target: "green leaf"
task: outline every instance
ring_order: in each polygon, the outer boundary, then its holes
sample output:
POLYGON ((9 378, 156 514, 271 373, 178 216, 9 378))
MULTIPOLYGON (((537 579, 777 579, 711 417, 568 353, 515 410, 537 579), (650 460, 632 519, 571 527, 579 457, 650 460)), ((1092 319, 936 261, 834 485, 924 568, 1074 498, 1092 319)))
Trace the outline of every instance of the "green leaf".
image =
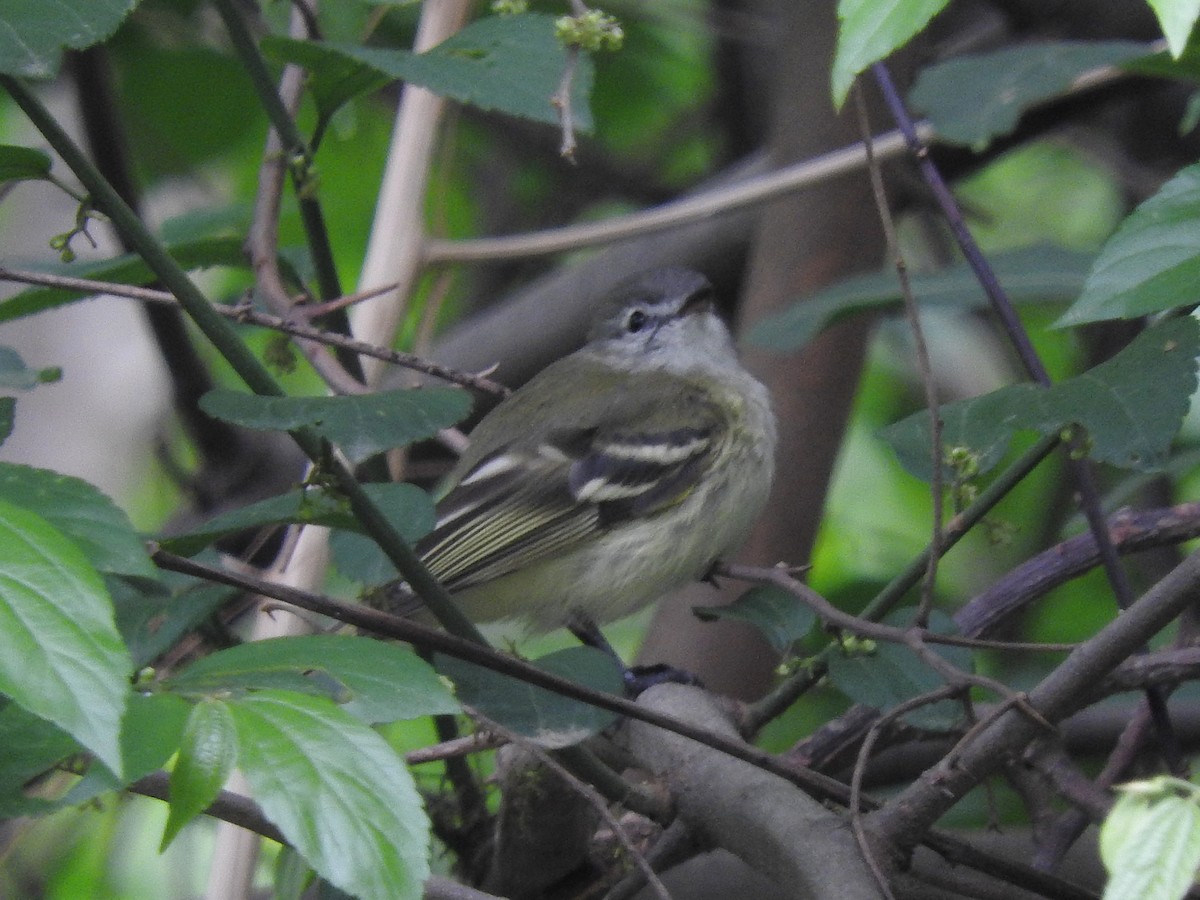
POLYGON ((238 589, 172 573, 161 573, 161 580, 154 581, 138 578, 107 577, 106 583, 114 605, 117 627, 128 647, 136 670, 151 663, 174 645, 187 633, 198 627, 225 603, 239 594, 238 589))
POLYGON ((237 727, 239 764, 264 812, 321 876, 338 888, 365 900, 419 900, 429 872, 429 824, 410 774, 395 751, 372 729, 323 699, 281 692, 259 692, 228 701, 237 727))
POLYGON ((960 57, 923 69, 908 97, 913 109, 927 115, 942 138, 982 151, 992 139, 1012 132, 1024 110, 1064 92, 1081 73, 1103 66, 1120 64, 1148 53, 1146 45, 1125 41, 1097 42, 1076 42, 1061 41, 1010 47, 989 53, 960 57))
MULTIPOLYGON (((943 422, 943 447, 964 447, 978 455, 980 473, 986 472, 1003 454, 1016 430, 1031 429, 1048 436, 1076 423, 1087 430, 1089 457, 1123 468, 1155 469, 1163 464, 1188 407, 1188 399, 1196 388, 1196 357, 1200 350, 1200 323, 1189 317, 1164 322, 1142 333, 1116 356, 1084 373, 1045 389, 1029 384, 1012 385, 973 399, 942 406, 938 412, 943 422)), ((905 469, 927 481, 931 474, 928 415, 924 410, 885 429, 880 434, 890 443, 905 469)))
MULTIPOLYGON (((616 714, 459 660, 438 655, 435 659, 435 667, 455 683, 459 700, 515 732, 526 736, 547 747, 560 748, 577 743, 607 727, 617 718, 616 714)), ((620 695, 623 691, 622 671, 609 654, 592 647, 580 646, 554 652, 531 662, 537 668, 600 691, 620 695)))
POLYGON ((1172 55, 1178 57, 1183 54, 1198 17, 1200 17, 1200 0, 1146 0, 1157 16, 1172 55))
MULTIPOLYGON (((161 544, 175 553, 191 555, 223 536, 268 525, 299 523, 320 525, 332 528, 361 531, 361 525, 339 497, 319 487, 310 487, 251 504, 234 511, 214 517, 199 528, 185 534, 161 538, 161 544)), ((406 483, 364 484, 364 489, 406 541, 415 541, 432 529, 436 518, 432 500, 425 491, 406 483)))
POLYGON ((0 755, 0 819, 45 813, 54 808, 54 804, 46 799, 25 796, 23 786, 67 756, 79 751, 79 745, 70 735, 50 722, 37 716, 15 703, 9 702, 0 707, 0 746, 5 749, 0 755))
POLYGON ((78 783, 59 801, 58 806, 80 805, 106 793, 116 790, 163 767, 179 747, 192 705, 180 697, 164 692, 146 694, 131 691, 128 698, 121 739, 123 774, 119 779, 102 766, 92 766, 78 783))
MULTIPOLYGON (((335 43, 307 43, 278 38, 267 44, 274 56, 329 74, 333 86, 328 91, 334 98, 365 83, 366 74, 345 68, 345 60, 356 62, 389 79, 402 79, 463 103, 553 125, 559 123, 558 112, 550 102, 566 69, 567 53, 554 36, 554 16, 531 14, 485 17, 470 24, 438 46, 419 54, 404 50, 335 43)), ((576 128, 585 133, 593 129, 588 99, 594 74, 590 57, 581 54, 572 84, 572 112, 576 128)))
POLYGON ((106 40, 134 8, 139 0, 8 0, 0 6, 0 73, 27 78, 51 78, 59 67, 62 49, 82 49, 106 40))
POLYGON ((1057 322, 1058 327, 1119 318, 1134 318, 1200 302, 1200 193, 1200 163, 1182 170, 1128 216, 1102 249, 1078 299, 1057 322))
POLYGON ((838 14, 840 25, 836 53, 832 69, 832 95, 835 108, 841 108, 857 75, 872 64, 883 59, 902 46, 925 27, 932 18, 946 6, 948 0, 838 0, 838 14))
POLYGON ((126 703, 131 662, 113 622, 113 608, 101 580, 80 549, 42 517, 0 499, 0 691, 30 711, 60 726, 116 773, 121 773, 119 734, 126 703))
POLYGON ((226 783, 236 761, 238 743, 233 717, 227 705, 220 700, 203 700, 193 707, 183 734, 178 758, 170 776, 170 810, 160 847, 160 853, 171 843, 181 828, 210 806, 226 783))
POLYGON ((406 445, 433 436, 440 430, 461 421, 470 411, 471 399, 467 391, 451 388, 395 390, 351 397, 268 397, 222 389, 210 391, 201 398, 200 407, 211 416, 253 429, 286 431, 309 426, 339 446, 352 461, 360 461, 380 451, 406 445))
POLYGON ((400 575, 394 564, 374 541, 362 534, 343 530, 331 532, 329 546, 334 566, 342 576, 360 585, 376 585, 397 579, 400 575))
POLYGON ((267 688, 280 688, 329 696, 351 715, 371 724, 430 715, 459 713, 460 706, 445 684, 430 666, 405 647, 362 637, 339 635, 317 635, 256 641, 223 650, 197 661, 167 682, 170 689, 183 693, 211 694, 267 688))
POLYGON ((1123 64, 1122 68, 1130 73, 1174 80, 1193 85, 1200 82, 1200 43, 1191 42, 1181 56, 1175 56, 1169 50, 1133 59, 1123 64))
POLYGON ((703 621, 726 619, 746 622, 755 626, 762 632, 775 650, 781 654, 787 653, 795 641, 807 635, 816 621, 815 613, 790 593, 774 586, 764 585, 751 588, 730 604, 722 606, 694 606, 692 612, 703 621))
POLYGON ((375 91, 393 81, 395 77, 365 63, 316 43, 269 35, 259 43, 264 54, 279 61, 300 65, 309 72, 306 87, 313 97, 321 123, 318 130, 323 130, 341 106, 355 97, 375 91))
MULTIPOLYGON (((127 254, 110 259, 87 262, 79 262, 42 267, 49 273, 123 284, 145 286, 157 280, 155 275, 137 254, 127 254)), ((169 246, 168 250, 181 267, 190 270, 218 267, 246 268, 248 264, 244 252, 242 239, 231 237, 216 237, 182 242, 169 246)), ((90 292, 55 288, 33 288, 0 303, 0 323, 7 322, 94 296, 90 292)), ((285 271, 291 272, 290 265, 285 271)))
POLYGON ((0 145, 0 183, 23 180, 38 180, 48 178, 51 170, 51 160, 47 154, 39 150, 20 146, 0 145))
MULTIPOLYGON (((829 660, 829 677, 834 686, 854 702, 885 711, 903 702, 944 686, 946 682, 910 649, 903 645, 879 642, 869 654, 833 653, 829 660)), ((942 700, 908 713, 903 718, 919 727, 935 729, 949 728, 961 719, 962 705, 950 700, 942 700)), ((972 665, 971 653, 963 648, 930 644, 932 650, 960 669, 970 672, 972 665)), ((954 634, 954 626, 949 617, 935 610, 930 619, 930 628, 937 633, 954 634)), ((912 621, 912 610, 899 610, 885 618, 886 623, 901 627, 912 621)))
MULTIPOLYGON (((751 344, 783 352, 799 349, 814 338, 820 331, 849 316, 861 313, 902 309, 903 299, 895 269, 842 280, 819 292, 798 301, 784 311, 756 323, 746 337, 751 344)), ((996 254, 989 260, 1009 297, 1016 303, 1067 299, 1078 295, 1094 256, 1050 245, 1041 245, 996 254)), ((910 285, 919 304, 923 307, 934 305, 970 309, 987 307, 988 299, 968 263, 960 262, 937 272, 911 275, 910 285)))
POLYGON ((137 535, 123 510, 93 485, 80 479, 43 469, 8 463, 0 463, 0 499, 38 512, 82 549, 94 567, 104 573, 139 576, 154 579, 158 571, 149 560, 141 538, 137 535))
MULTIPOLYGON (((1101 830, 1100 839, 1101 856, 1110 877, 1104 893, 1106 900, 1135 897, 1150 900, 1175 900, 1184 896, 1193 882, 1200 862, 1200 807, 1193 788, 1183 796, 1173 790, 1147 794, 1122 790, 1101 830)), ((1153 782, 1133 786, 1152 788, 1153 782)))
POLYGON ((281 847, 277 858, 273 878, 273 900, 304 900, 305 893, 312 885, 315 875, 312 869, 300 854, 296 853, 292 847, 281 847))

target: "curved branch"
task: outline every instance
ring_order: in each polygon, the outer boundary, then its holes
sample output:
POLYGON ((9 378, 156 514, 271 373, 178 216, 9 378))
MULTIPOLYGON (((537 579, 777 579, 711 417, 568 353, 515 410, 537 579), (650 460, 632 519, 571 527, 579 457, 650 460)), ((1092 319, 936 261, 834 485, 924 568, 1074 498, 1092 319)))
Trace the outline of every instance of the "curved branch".
MULTIPOLYGON (((429 239, 424 243, 425 262, 462 262, 531 257, 615 242, 693 223, 771 200, 862 168, 866 164, 867 150, 861 142, 761 175, 656 207, 603 222, 583 224, 507 237, 455 240, 429 239)), ((906 148, 901 132, 893 131, 876 138, 873 144, 876 159, 883 160, 903 154, 906 148)), ((931 128, 923 123, 917 127, 926 140, 932 137, 931 128)))
MULTIPOLYGON (((877 900, 879 893, 844 820, 784 780, 705 746, 631 722, 628 727, 630 751, 653 773, 663 780, 676 803, 679 816, 693 831, 707 836, 774 880, 783 897, 877 900)), ((640 706, 681 716, 707 730, 736 739, 736 729, 714 699, 698 688, 680 685, 662 685, 646 691, 639 700, 640 706)))
MULTIPOLYGON (((962 634, 982 637, 994 631, 1011 617, 1054 588, 1094 568, 1100 561, 1100 554, 1094 533, 1088 532, 1051 547, 1014 569, 985 591, 963 605, 953 617, 962 634)), ((1179 543, 1200 536, 1200 502, 1191 502, 1167 508, 1144 511, 1121 510, 1107 520, 1106 530, 1117 553, 1126 554, 1155 547, 1179 543)))
MULTIPOLYGON (((1134 652, 1194 602, 1195 590, 1200 581, 1200 551, 1193 553, 1124 612, 1076 650, 1029 693, 1026 704, 1045 720, 1054 724, 1086 704, 1094 685, 1114 671, 1134 652)), ((1043 732, 1041 724, 1012 708, 966 739, 954 753, 952 763, 935 767, 867 818, 872 830, 905 856, 941 815, 1004 762, 1043 732)))

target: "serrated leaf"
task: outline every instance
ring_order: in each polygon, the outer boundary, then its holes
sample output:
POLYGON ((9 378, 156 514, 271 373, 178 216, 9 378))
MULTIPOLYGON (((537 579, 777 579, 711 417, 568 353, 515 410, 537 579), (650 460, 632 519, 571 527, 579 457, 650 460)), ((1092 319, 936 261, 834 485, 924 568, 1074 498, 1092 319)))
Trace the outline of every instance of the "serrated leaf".
MULTIPOLYGON (((835 653, 829 657, 828 671, 831 683, 854 702, 885 711, 901 703, 944 686, 946 682, 910 649, 903 645, 879 642, 872 653, 850 655, 835 653)), ((934 729, 951 728, 961 719, 962 705, 950 700, 942 700, 922 707, 905 715, 904 719, 919 727, 934 729)), ((970 652, 963 648, 929 644, 932 650, 960 669, 970 671, 972 663, 970 652)), ((953 633, 954 627, 949 617, 935 610, 930 619, 930 630, 945 634, 953 633)), ((908 624, 913 616, 911 610, 898 610, 886 618, 885 622, 900 627, 908 624)))
POLYGON ((429 824, 410 774, 395 751, 372 729, 323 699, 279 692, 258 692, 228 702, 237 727, 239 765, 264 813, 322 877, 340 889, 365 900, 419 900, 429 872, 429 824))
MULTIPOLYGON (((560 748, 574 744, 598 732, 616 720, 616 714, 459 660, 438 655, 434 662, 436 668, 455 683, 459 700, 515 732, 528 737, 547 747, 560 748)), ((605 692, 620 695, 623 691, 622 672, 613 657, 593 647, 579 646, 555 652, 531 661, 536 667, 574 682, 605 692)))
MULTIPOLYGON (((216 267, 244 268, 248 266, 241 238, 215 237, 184 241, 167 246, 171 255, 183 269, 192 270, 216 267)), ((157 277, 137 254, 126 254, 112 259, 43 266, 43 270, 51 273, 101 281, 143 286, 151 284, 157 277)), ((17 319, 93 296, 90 292, 55 288, 32 288, 0 303, 0 323, 17 319)), ((294 274, 291 265, 285 265, 285 271, 294 274)))
POLYGON ((353 461, 360 461, 380 451, 406 445, 433 436, 440 430, 461 421, 471 410, 471 398, 466 391, 449 388, 432 388, 388 391, 352 397, 266 397, 222 389, 210 391, 201 398, 200 407, 209 415, 253 429, 286 431, 310 426, 339 447, 353 461))
POLYGON ((29 78, 50 78, 57 72, 63 49, 82 49, 106 40, 134 8, 139 0, 7 0, 0 8, 0 73, 29 78))
POLYGON ((1101 250, 1079 298, 1055 324, 1060 327, 1118 318, 1134 318, 1200 302, 1200 186, 1200 163, 1182 170, 1128 216, 1101 250))
POLYGON ((158 571, 149 560, 142 541, 121 509, 97 488, 81 479, 43 469, 9 463, 0 463, 0 499, 36 511, 80 546, 95 568, 105 573, 155 578, 158 571))
MULTIPOLYGON (((746 338, 752 344, 783 352, 799 349, 813 339, 822 330, 851 315, 902 309, 903 300, 895 270, 845 279, 798 301, 782 312, 755 323, 746 338)), ((989 259, 1003 288, 1014 303, 1068 299, 1077 296, 1095 256, 1049 245, 1042 245, 999 253, 989 259)), ((988 300, 975 275, 964 261, 937 272, 912 274, 910 284, 917 301, 923 308, 936 305, 971 309, 987 307, 988 300)))
POLYGON ((0 183, 11 181, 44 179, 49 176, 51 168, 51 158, 42 151, 27 147, 8 145, 0 145, 0 183))
POLYGON ((1198 17, 1200 17, 1200 0, 1147 0, 1148 4, 1155 12, 1172 55, 1178 57, 1183 54, 1198 17))
MULTIPOLYGON (((306 487, 217 516, 186 534, 163 537, 159 543, 177 554, 190 555, 226 535, 262 526, 297 523, 320 525, 336 529, 361 530, 361 526, 340 498, 319 487, 306 487)), ((406 483, 375 483, 364 485, 365 491, 406 541, 415 541, 432 529, 436 519, 432 500, 425 491, 406 483)))
POLYGON ((184 730, 177 760, 170 774, 170 810, 159 851, 166 849, 180 830, 213 802, 228 779, 237 758, 237 736, 232 714, 224 702, 217 700, 203 700, 193 707, 184 730))
MULTIPOLYGON (((326 42, 300 42, 279 38, 268 44, 274 56, 320 71, 333 66, 338 58, 357 63, 391 79, 401 79, 467 104, 557 126, 559 113, 551 103, 567 64, 566 52, 554 35, 554 16, 531 13, 518 15, 485 17, 471 23, 438 46, 419 54, 405 50, 326 42)), ((580 55, 571 90, 573 118, 578 129, 586 133, 593 129, 588 100, 594 75, 590 56, 580 55)), ((342 84, 342 90, 359 85, 366 76, 349 72, 350 85, 342 84)), ((337 76, 346 70, 330 69, 337 76)))
POLYGON ((41 516, 0 499, 0 691, 30 711, 60 726, 116 773, 121 773, 119 737, 132 663, 114 625, 112 605, 100 577, 78 547, 41 516))
POLYGON ((1081 73, 1103 66, 1120 64, 1148 53, 1146 45, 1125 41, 1094 42, 1059 41, 1010 47, 988 53, 954 58, 922 70, 908 98, 914 110, 926 114, 942 139, 982 150, 995 138, 1012 132, 1024 110, 1066 91, 1081 73))
POLYGON ((220 651, 196 662, 167 682, 172 689, 184 693, 219 693, 225 691, 278 687, 329 696, 351 715, 371 724, 438 714, 453 714, 461 711, 458 703, 438 675, 428 664, 404 647, 363 637, 339 635, 316 635, 256 641, 220 651))
POLYGON ((925 27, 932 18, 946 6, 948 0, 839 0, 838 7, 839 28, 837 46, 831 77, 833 102, 836 108, 841 108, 857 75, 872 64, 883 59, 902 46, 925 27))
MULTIPOLYGON (((985 395, 941 407, 943 447, 963 447, 977 454, 980 473, 986 472, 1003 454, 1016 431, 1028 429, 1048 436, 1076 423, 1087 430, 1087 452, 1092 458, 1123 468, 1155 469, 1163 464, 1188 407, 1188 399, 1196 388, 1196 357, 1200 350, 1200 323, 1187 317, 1164 322, 1142 333, 1116 356, 1086 372, 1045 389, 1029 384, 1012 385, 985 395)), ((893 448, 905 469, 927 481, 932 471, 929 443, 928 413, 920 412, 882 430, 881 435, 893 448)))
POLYGON ((1170 792, 1153 799, 1122 793, 1100 832, 1102 858, 1111 876, 1104 891, 1105 900, 1121 900, 1134 897, 1149 900, 1177 900, 1185 895, 1193 882, 1200 862, 1200 809, 1194 796, 1184 797, 1170 792))
POLYGON ((808 634, 817 619, 815 613, 790 593, 774 586, 762 585, 751 588, 731 603, 723 606, 694 606, 692 612, 703 621, 726 619, 746 622, 756 627, 767 639, 773 648, 780 654, 787 653, 796 641, 808 634))

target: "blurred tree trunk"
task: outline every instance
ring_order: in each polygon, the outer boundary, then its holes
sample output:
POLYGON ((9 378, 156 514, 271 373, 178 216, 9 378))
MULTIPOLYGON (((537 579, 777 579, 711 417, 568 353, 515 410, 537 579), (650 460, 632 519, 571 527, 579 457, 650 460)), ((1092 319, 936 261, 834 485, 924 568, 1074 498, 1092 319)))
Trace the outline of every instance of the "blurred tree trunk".
MULTIPOLYGON (((758 564, 807 564, 814 543, 828 485, 858 383, 870 322, 861 318, 830 330, 801 353, 785 357, 745 347, 745 362, 771 390, 781 428, 773 497, 741 557, 758 564)), ((885 244, 865 171, 777 201, 763 211, 752 246, 738 324, 747 326, 834 280, 881 266, 885 244)), ((773 164, 786 164, 853 143, 859 136, 852 102, 837 116, 830 100, 829 71, 837 35, 834 0, 798 4, 789 0, 748 0, 739 12, 766 24, 751 33, 772 36, 765 67, 744 79, 743 104, 769 103, 768 146, 773 164)), ((776 656, 753 628, 729 622, 701 623, 689 612, 692 605, 730 602, 746 587, 732 583, 716 594, 706 585, 697 585, 661 605, 641 655, 646 662, 669 662, 695 673, 713 690, 745 698, 759 696, 771 681, 776 656)), ((876 130, 884 130, 891 123, 876 111, 872 121, 876 130)), ((755 47, 743 54, 753 60, 755 47)))

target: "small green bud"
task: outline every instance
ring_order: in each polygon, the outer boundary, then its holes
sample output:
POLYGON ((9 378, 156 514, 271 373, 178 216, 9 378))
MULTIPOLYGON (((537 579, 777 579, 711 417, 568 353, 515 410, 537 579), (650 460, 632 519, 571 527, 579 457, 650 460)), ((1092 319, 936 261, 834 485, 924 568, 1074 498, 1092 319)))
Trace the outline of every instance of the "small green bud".
POLYGON ((556 38, 565 45, 593 52, 601 50, 616 51, 622 46, 624 37, 623 31, 617 19, 599 10, 591 10, 579 16, 564 16, 555 21, 556 38))

